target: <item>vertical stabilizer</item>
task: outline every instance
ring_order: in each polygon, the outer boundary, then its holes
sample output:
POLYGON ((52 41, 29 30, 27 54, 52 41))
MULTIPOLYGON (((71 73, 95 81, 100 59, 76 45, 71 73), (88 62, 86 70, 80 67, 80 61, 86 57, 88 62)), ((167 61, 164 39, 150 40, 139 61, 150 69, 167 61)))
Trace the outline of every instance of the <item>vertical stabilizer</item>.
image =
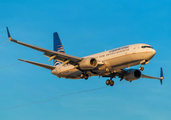
MULTIPOLYGON (((65 52, 62 44, 58 34, 56 31, 53 35, 54 45, 54 51, 62 53, 66 54, 65 53, 65 52)), ((54 66, 56 66, 63 63, 59 62, 61 61, 54 60, 54 66)))

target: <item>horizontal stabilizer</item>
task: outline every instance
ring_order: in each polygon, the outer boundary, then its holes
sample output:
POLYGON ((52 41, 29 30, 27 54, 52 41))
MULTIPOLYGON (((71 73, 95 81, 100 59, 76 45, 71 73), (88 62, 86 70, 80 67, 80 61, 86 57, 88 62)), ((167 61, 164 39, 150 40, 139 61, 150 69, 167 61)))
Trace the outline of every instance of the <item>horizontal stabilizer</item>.
POLYGON ((37 66, 45 68, 51 70, 55 69, 55 66, 52 66, 48 65, 35 62, 25 60, 19 59, 18 60, 29 63, 34 65, 38 65, 37 66))

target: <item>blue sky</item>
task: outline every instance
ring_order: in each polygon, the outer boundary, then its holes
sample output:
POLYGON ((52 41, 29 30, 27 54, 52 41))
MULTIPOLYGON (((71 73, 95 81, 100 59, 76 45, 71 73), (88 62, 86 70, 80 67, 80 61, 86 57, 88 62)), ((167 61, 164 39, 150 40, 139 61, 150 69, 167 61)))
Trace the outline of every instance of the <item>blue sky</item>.
MULTIPOLYGON (((125 120, 164 120, 171 120, 171 87, 170 89, 171 82, 169 78, 171 63, 170 48, 171 42, 171 1, 169 0, 120 0, 97 0, 88 0, 84 1, 76 0, 53 0, 49 1, 41 0, 32 0, 28 1, 16 0, 0 0, 0 46, 1 55, 0 64, 0 73, 1 77, 0 82, 0 120, 47 120, 54 120, 58 119, 69 120, 91 120, 95 119, 102 120, 106 119, 111 120, 116 119, 125 120), (163 67, 165 79, 162 86, 161 86, 158 80, 140 79, 131 83, 123 81, 119 83, 119 78, 115 79, 115 87, 104 87, 106 78, 91 77, 87 81, 83 80, 78 80, 60 79, 53 75, 49 70, 18 61, 17 58, 26 59, 32 59, 34 61, 47 64, 52 65, 52 62, 48 62, 48 58, 44 57, 42 53, 10 42, 2 44, 8 40, 5 26, 9 27, 12 37, 18 40, 41 47, 53 50, 52 49, 53 32, 58 31, 66 52, 68 54, 80 57, 89 55, 122 46, 137 43, 146 43, 152 45, 157 52, 153 59, 145 67, 144 74, 155 76, 159 76, 160 71, 160 67, 163 67), (5 110, 2 109, 11 108, 22 105, 46 100, 63 95, 102 87, 105 88, 94 91, 73 94, 58 98, 48 102, 20 107, 15 109, 5 110), (2 67, 12 64, 16 64, 9 67, 2 67)), ((138 68, 138 65, 133 68, 138 68)))

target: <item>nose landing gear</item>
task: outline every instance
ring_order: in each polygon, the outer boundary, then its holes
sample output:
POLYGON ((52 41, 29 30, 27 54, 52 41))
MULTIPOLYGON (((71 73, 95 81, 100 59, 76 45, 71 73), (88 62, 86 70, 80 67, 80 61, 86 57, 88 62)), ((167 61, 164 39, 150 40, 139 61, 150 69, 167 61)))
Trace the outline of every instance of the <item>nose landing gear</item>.
POLYGON ((149 62, 149 60, 143 60, 140 62, 141 66, 140 65, 139 70, 143 71, 144 69, 143 65, 150 63, 149 62))
POLYGON ((144 68, 141 63, 141 67, 140 65, 139 70, 143 71, 144 69, 144 68))

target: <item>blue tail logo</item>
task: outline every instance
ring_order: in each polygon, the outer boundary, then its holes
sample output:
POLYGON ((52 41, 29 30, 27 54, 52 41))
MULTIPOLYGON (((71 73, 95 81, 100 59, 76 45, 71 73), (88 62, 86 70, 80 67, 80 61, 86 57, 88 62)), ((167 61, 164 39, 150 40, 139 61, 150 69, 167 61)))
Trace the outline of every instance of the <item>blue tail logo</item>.
MULTIPOLYGON (((56 31, 53 35, 54 45, 54 51, 59 52, 65 54, 65 52, 62 44, 59 36, 57 32, 56 31)), ((60 64, 62 64, 62 62, 55 60, 54 61, 54 66, 56 66, 60 64)))

